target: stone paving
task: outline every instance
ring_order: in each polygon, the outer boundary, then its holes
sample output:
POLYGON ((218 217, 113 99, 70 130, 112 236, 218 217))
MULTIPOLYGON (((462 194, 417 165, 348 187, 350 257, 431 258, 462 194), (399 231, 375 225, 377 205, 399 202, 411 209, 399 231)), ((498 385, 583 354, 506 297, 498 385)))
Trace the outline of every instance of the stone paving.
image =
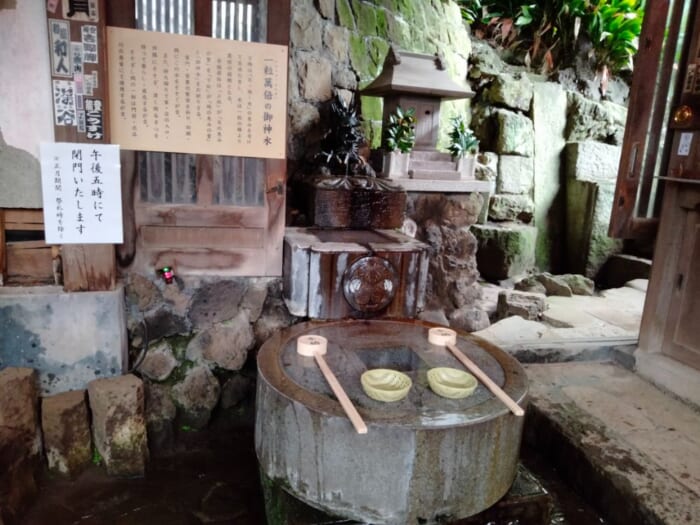
POLYGON ((531 403, 528 413, 525 441, 539 450, 545 450, 564 478, 614 524, 660 524, 673 525, 698 523, 700 515, 700 413, 687 405, 665 394, 637 375, 611 362, 573 362, 525 365, 531 385, 531 403))

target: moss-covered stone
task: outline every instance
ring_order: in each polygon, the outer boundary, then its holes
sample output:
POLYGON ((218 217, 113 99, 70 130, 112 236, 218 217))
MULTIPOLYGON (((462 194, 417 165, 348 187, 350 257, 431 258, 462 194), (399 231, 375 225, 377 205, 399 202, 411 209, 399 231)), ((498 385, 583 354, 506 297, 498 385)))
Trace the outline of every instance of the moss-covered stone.
POLYGON ((510 154, 526 156, 532 156, 534 153, 534 130, 532 121, 528 118, 520 114, 505 110, 497 110, 498 132, 498 137, 496 147, 496 151, 501 154, 510 154))
POLYGON ((362 96, 361 99, 361 113, 364 120, 377 120, 381 121, 383 117, 383 99, 379 97, 362 96))
POLYGON ((349 39, 349 47, 350 61, 352 66, 359 76, 362 87, 368 84, 374 77, 370 73, 373 69, 373 63, 367 51, 367 43, 365 39, 362 35, 355 33, 351 33, 349 39))
POLYGON ((374 38, 370 37, 367 41, 368 45, 366 52, 368 52, 371 62, 371 66, 368 72, 368 79, 373 80, 382 71, 383 64, 389 49, 389 43, 385 40, 378 38, 374 38))
POLYGON ((470 230, 478 240, 477 261, 479 271, 483 277, 489 280, 498 281, 522 274, 533 267, 535 262, 535 254, 536 228, 516 223, 502 223, 500 224, 473 225, 470 230))
POLYGON ((381 9, 376 9, 376 30, 378 36, 385 39, 388 38, 388 29, 387 14, 385 10, 381 9))
POLYGON ((377 9, 373 6, 361 0, 352 0, 352 8, 356 15, 356 24, 358 32, 366 36, 377 36, 377 9))
POLYGON ((349 0, 336 0, 336 10, 338 17, 338 21, 340 25, 349 29, 354 30, 356 29, 356 25, 355 20, 351 6, 349 0))
POLYGON ((409 48, 411 41, 411 35, 410 26, 406 21, 390 12, 386 14, 387 28, 387 36, 388 40, 395 44, 400 48, 405 49, 409 48))

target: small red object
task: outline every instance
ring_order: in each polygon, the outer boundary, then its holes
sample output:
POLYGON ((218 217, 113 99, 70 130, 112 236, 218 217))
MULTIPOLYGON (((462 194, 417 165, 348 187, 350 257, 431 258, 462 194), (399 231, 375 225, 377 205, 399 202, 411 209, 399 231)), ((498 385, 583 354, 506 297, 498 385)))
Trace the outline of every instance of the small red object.
POLYGON ((171 284, 173 282, 174 276, 174 272, 172 268, 167 266, 159 270, 158 271, 167 284, 171 284))

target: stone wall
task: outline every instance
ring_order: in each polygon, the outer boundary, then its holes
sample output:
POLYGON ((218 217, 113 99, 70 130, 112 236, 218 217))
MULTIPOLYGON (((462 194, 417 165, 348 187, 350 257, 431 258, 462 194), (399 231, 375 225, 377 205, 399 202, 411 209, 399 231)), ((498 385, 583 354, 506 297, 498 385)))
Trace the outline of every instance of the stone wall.
POLYGON ((490 198, 487 224, 475 226, 472 230, 479 241, 477 256, 479 271, 487 280, 500 281, 517 278, 536 268, 558 272, 583 272, 592 277, 607 257, 619 250, 620 244, 606 236, 626 116, 626 107, 606 100, 592 100, 575 91, 566 91, 563 86, 504 63, 489 45, 474 40, 469 77, 476 94, 473 103, 472 126, 481 142, 482 157, 490 169, 481 169, 478 175, 495 181, 496 191, 490 198), (565 154, 576 144, 576 155, 565 154))
POLYGON ((241 278, 231 279, 176 277, 169 285, 162 279, 133 274, 126 277, 126 298, 131 360, 137 371, 144 379, 149 433, 157 448, 168 448, 177 430, 204 428, 215 412, 236 417, 248 415, 254 394, 255 372, 254 361, 255 351, 272 333, 293 323, 294 319, 288 312, 281 297, 281 278, 241 278))
MULTIPOLYGON (((400 49, 429 54, 442 53, 450 76, 457 82, 465 83, 468 57, 471 49, 468 33, 461 20, 459 9, 454 2, 438 0, 424 1, 394 0, 293 0, 290 51, 289 101, 290 131, 289 158, 299 160, 315 154, 322 130, 318 129, 325 103, 330 99, 334 90, 346 95, 366 86, 379 74, 390 45, 395 45, 400 49)), ((375 97, 362 97, 362 110, 366 135, 373 146, 378 148, 381 132, 382 100, 375 97)), ((441 118, 445 124, 456 111, 465 112, 467 101, 444 103, 441 118)))

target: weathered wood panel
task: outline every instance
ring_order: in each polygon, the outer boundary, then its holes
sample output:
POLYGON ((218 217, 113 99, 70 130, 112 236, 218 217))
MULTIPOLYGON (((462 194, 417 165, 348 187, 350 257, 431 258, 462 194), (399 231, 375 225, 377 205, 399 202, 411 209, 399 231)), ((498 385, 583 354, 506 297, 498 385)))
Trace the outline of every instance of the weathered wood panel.
POLYGON ((116 262, 113 245, 99 244, 95 245, 62 245, 62 252, 64 287, 65 291, 105 291, 114 289, 116 278, 116 262))
POLYGON ((700 331, 697 324, 700 319, 700 213, 693 212, 689 214, 690 229, 687 233, 687 239, 685 245, 688 249, 690 256, 687 260, 687 269, 685 273, 685 281, 681 298, 679 319, 674 338, 675 343, 684 347, 695 357, 695 367, 700 369, 700 331))
POLYGON ((142 238, 147 247, 160 248, 164 247, 179 248, 204 248, 211 247, 235 249, 244 248, 261 248, 264 240, 264 230, 251 228, 241 229, 224 228, 196 227, 189 228, 177 227, 143 226, 140 230, 142 238))
MULTIPOLYGON (((627 119, 609 233, 613 237, 630 237, 634 220, 637 189, 641 180, 652 179, 649 170, 653 170, 653 162, 644 162, 645 155, 658 155, 657 150, 646 149, 651 119, 655 118, 657 134, 662 124, 663 114, 654 113, 648 109, 657 106, 657 97, 661 97, 665 100, 667 89, 657 88, 657 82, 649 80, 657 78, 663 45, 667 18, 670 6, 669 0, 655 0, 653 4, 654 16, 645 17, 642 32, 639 39, 639 51, 635 58, 635 72, 633 78, 627 119)), ((660 75, 659 79, 667 88, 670 75, 660 75)), ((677 9, 679 17, 682 9, 677 9)))
POLYGON ((186 250, 169 250, 162 252, 154 252, 150 254, 148 264, 154 268, 161 268, 165 266, 172 266, 177 274, 210 274, 220 276, 236 276, 259 275, 259 261, 257 257, 259 250, 252 249, 248 250, 243 249, 229 251, 216 248, 204 249, 195 249, 191 248, 186 250))
POLYGON ((242 228, 266 228, 268 222, 263 208, 243 207, 230 208, 215 206, 161 205, 148 205, 138 204, 135 209, 135 217, 137 224, 142 225, 182 226, 191 227, 204 226, 242 228))
POLYGON ((135 253, 137 232, 136 231, 134 200, 130 196, 134 195, 138 181, 136 163, 137 157, 136 152, 128 150, 120 150, 121 174, 122 209, 123 231, 123 243, 116 246, 116 254, 120 265, 125 266, 129 265, 132 261, 135 253))
POLYGON ((35 210, 25 209, 4 209, 4 215, 5 229, 19 231, 43 231, 44 229, 43 211, 40 209, 35 210))
POLYGON ((286 185, 286 161, 281 159, 274 159, 265 161, 266 172, 265 197, 266 240, 263 250, 265 263, 264 270, 264 275, 273 276, 278 276, 282 274, 283 245, 285 222, 286 185))
POLYGON ((16 284, 47 284, 54 283, 52 257, 52 248, 41 241, 25 241, 23 242, 10 242, 6 244, 7 254, 7 281, 16 284))

